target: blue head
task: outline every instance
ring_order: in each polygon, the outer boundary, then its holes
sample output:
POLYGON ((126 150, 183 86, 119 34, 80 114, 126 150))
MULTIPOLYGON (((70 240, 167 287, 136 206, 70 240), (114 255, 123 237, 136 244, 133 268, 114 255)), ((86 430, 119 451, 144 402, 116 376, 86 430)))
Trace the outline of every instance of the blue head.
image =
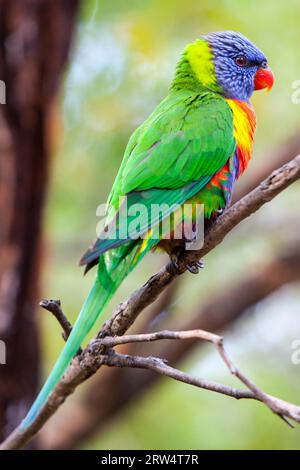
POLYGON ((249 100, 254 90, 265 88, 271 88, 274 80, 272 72, 268 67, 268 63, 264 54, 256 46, 240 33, 232 31, 211 33, 203 37, 208 43, 212 51, 216 77, 219 85, 223 88, 225 96, 232 99, 237 99, 245 101, 249 100))

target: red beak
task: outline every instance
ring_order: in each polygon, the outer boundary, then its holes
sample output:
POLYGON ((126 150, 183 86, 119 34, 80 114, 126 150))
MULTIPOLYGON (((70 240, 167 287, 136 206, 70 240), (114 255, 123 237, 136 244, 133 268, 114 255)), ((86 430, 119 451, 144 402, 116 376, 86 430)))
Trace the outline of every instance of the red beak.
POLYGON ((259 90, 264 89, 266 88, 269 92, 273 86, 274 82, 274 75, 271 69, 272 68, 261 68, 259 69, 258 69, 255 75, 254 82, 254 90, 259 90))

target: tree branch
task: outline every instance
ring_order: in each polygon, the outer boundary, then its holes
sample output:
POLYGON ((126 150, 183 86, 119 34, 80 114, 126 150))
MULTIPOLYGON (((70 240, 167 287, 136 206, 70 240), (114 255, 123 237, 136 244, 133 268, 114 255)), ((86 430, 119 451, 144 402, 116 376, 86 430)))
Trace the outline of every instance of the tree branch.
POLYGON ((70 334, 72 330, 72 326, 71 324, 65 315, 61 307, 61 303, 60 300, 44 299, 39 304, 41 307, 48 311, 52 313, 53 315, 57 320, 61 326, 63 330, 62 335, 63 339, 66 341, 70 334))
MULTIPOLYGON (((68 338, 72 330, 72 326, 71 324, 65 315, 61 307, 61 303, 60 300, 45 299, 41 301, 39 305, 46 310, 52 313, 61 326, 63 330, 62 333, 62 338, 63 338, 65 342, 68 338)), ((78 355, 82 353, 82 348, 79 348, 77 354, 78 355)))
MULTIPOLYGON (((268 202, 300 177, 300 155, 274 172, 255 189, 220 216, 206 236, 203 247, 199 251, 187 252, 179 259, 179 270, 175 269, 171 262, 149 279, 145 285, 136 291, 124 302, 117 308, 111 320, 105 323, 97 337, 98 340, 107 336, 122 336, 135 320, 141 311, 155 300, 159 295, 178 275, 186 270, 186 265, 199 259, 216 247, 233 228, 256 211, 263 205, 268 202)), ((85 349, 80 357, 74 358, 69 368, 47 401, 39 415, 29 428, 22 430, 18 427, 3 443, 0 449, 17 449, 25 445, 41 428, 50 417, 78 385, 95 373, 103 363, 107 347, 102 345, 98 352, 95 356, 90 348, 85 349)), ((272 402, 273 410, 279 410, 281 401, 276 398, 276 406, 272 402)), ((291 418, 297 420, 297 410, 291 418)), ((265 402, 265 397, 261 396, 261 400, 265 402)), ((247 383, 250 388, 253 384, 247 383)))
MULTIPOLYGON (((146 358, 142 357, 114 353, 106 355, 103 363, 110 366, 123 367, 143 368, 152 370, 180 381, 202 388, 236 398, 252 398, 261 401, 267 406, 276 414, 285 419, 288 417, 300 423, 300 407, 278 399, 267 394, 258 387, 243 373, 237 368, 229 357, 224 347, 222 336, 198 329, 197 330, 179 331, 171 331, 167 330, 163 331, 145 334, 128 335, 119 337, 106 337, 99 341, 99 345, 111 348, 123 344, 132 343, 151 342, 161 340, 201 340, 212 343, 216 348, 221 358, 232 375, 236 376, 252 393, 247 393, 243 390, 233 389, 229 387, 205 380, 193 377, 174 368, 167 365, 163 359, 150 357, 146 358)), ((97 347, 97 341, 93 344, 97 347)))
POLYGON ((175 331, 164 330, 164 331, 147 334, 130 335, 121 337, 105 338, 101 341, 110 346, 115 346, 120 344, 155 341, 164 339, 175 340, 200 339, 214 344, 221 358, 232 375, 238 378, 249 390, 242 390, 230 387, 214 382, 194 377, 170 366, 162 359, 154 357, 145 357, 120 354, 114 352, 104 356, 103 364, 110 366, 148 369, 182 382, 238 399, 245 398, 251 398, 262 402, 274 413, 285 420, 290 425, 286 418, 294 419, 297 423, 300 423, 300 406, 292 404, 267 394, 256 385, 243 373, 237 368, 229 357, 224 347, 222 337, 203 330, 175 331))

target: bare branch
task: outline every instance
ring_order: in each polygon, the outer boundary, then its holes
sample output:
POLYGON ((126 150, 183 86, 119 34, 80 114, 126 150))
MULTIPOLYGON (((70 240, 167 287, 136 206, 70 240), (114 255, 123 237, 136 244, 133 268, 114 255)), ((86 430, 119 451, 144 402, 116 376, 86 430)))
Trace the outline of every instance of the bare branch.
MULTIPOLYGON (((137 334, 120 336, 110 337, 105 337, 100 340, 98 340, 100 344, 110 348, 123 344, 132 343, 147 342, 151 342, 165 339, 170 340, 200 339, 206 341, 216 344, 219 342, 220 338, 219 336, 212 333, 207 332, 203 330, 197 329, 198 330, 180 331, 175 331, 165 330, 157 332, 142 334, 137 334)), ((97 340, 96 342, 93 344, 97 344, 97 340)))
POLYGON ((161 375, 166 376, 187 384, 195 386, 199 388, 225 395, 237 399, 256 399, 252 391, 239 389, 201 378, 195 377, 189 374, 183 372, 166 364, 162 359, 155 357, 145 357, 128 355, 115 353, 111 355, 105 355, 103 363, 108 366, 117 367, 139 368, 153 371, 161 375))
POLYGON ((236 367, 224 348, 223 339, 221 336, 202 330, 179 331, 171 331, 167 330, 153 333, 146 334, 128 335, 120 337, 105 337, 100 342, 109 348, 117 345, 129 343, 146 342, 156 341, 165 339, 170 340, 183 340, 192 339, 203 340, 214 344, 221 358, 230 372, 240 380, 250 391, 240 390, 213 382, 193 377, 189 374, 184 373, 166 364, 164 360, 159 358, 134 356, 115 353, 105 355, 103 359, 103 363, 110 366, 123 367, 143 368, 152 370, 180 381, 205 389, 233 397, 234 398, 251 398, 262 402, 273 412, 284 419, 291 418, 300 424, 300 407, 271 396, 267 394, 256 385, 243 373, 236 367))
POLYGON ((65 341, 66 341, 70 334, 72 330, 72 326, 71 324, 65 315, 61 307, 61 301, 59 300, 45 299, 41 301, 40 302, 40 306, 53 314, 61 326, 63 330, 62 336, 65 341))
MULTIPOLYGON (((206 236, 202 249, 198 251, 185 253, 179 261, 179 270, 175 270, 171 262, 149 279, 147 283, 131 295, 128 300, 122 303, 117 309, 111 320, 105 324, 97 337, 99 339, 106 336, 122 336, 132 324, 143 309, 154 301, 167 286, 182 272, 186 271, 186 265, 199 259, 216 247, 233 228, 256 211, 299 178, 300 174, 300 155, 274 172, 254 190, 234 205, 219 218, 206 236)), ((3 442, 1 449, 17 449, 24 445, 40 430, 43 425, 77 386, 96 372, 103 363, 103 355, 106 347, 101 347, 98 355, 93 355, 89 348, 84 350, 80 357, 73 360, 68 370, 51 395, 37 418, 30 427, 25 430, 18 428, 3 442)), ((276 404, 280 408, 280 399, 276 404)), ((292 418, 296 418, 296 412, 292 418)))
MULTIPOLYGON (((41 301, 40 302, 40 306, 46 310, 52 313, 57 320, 63 329, 62 336, 65 342, 67 340, 72 330, 72 326, 71 324, 64 313, 61 307, 61 301, 59 300, 45 299, 41 301)), ((77 355, 82 353, 82 348, 79 348, 77 354, 77 355)))

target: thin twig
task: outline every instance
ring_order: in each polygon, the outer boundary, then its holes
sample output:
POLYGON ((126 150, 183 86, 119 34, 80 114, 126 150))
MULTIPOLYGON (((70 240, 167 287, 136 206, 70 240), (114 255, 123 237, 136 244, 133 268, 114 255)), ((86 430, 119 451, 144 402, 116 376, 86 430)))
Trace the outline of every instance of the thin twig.
POLYGON ((191 385, 238 399, 251 399, 262 402, 268 406, 268 408, 285 421, 289 426, 293 427, 286 417, 288 417, 300 424, 300 407, 265 393, 247 379, 240 372, 237 376, 242 382, 251 384, 251 388, 248 390, 239 389, 204 379, 192 376, 177 369, 169 366, 161 358, 133 356, 114 353, 116 354, 103 356, 103 364, 116 367, 126 367, 148 369, 156 372, 160 374, 191 385))
POLYGON ((103 355, 103 364, 113 367, 124 367, 146 369, 151 370, 160 374, 199 388, 211 391, 237 399, 256 399, 252 391, 239 389, 201 378, 192 376, 166 364, 164 360, 160 358, 150 356, 146 357, 128 355, 116 353, 103 355))
MULTIPOLYGON (((130 343, 151 342, 165 339, 172 340, 200 339, 214 344, 219 354, 229 371, 241 381, 252 393, 244 395, 244 391, 233 389, 229 387, 193 377, 167 365, 162 359, 154 358, 145 358, 137 356, 125 355, 115 353, 112 355, 107 355, 103 362, 108 365, 112 365, 120 367, 126 366, 131 367, 145 368, 155 370, 159 373, 196 386, 237 398, 252 398, 261 401, 272 411, 287 422, 291 426, 286 417, 291 418, 300 424, 300 407, 289 403, 267 394, 256 385, 243 373, 237 368, 229 357, 224 347, 223 340, 221 336, 203 330, 197 329, 196 330, 180 331, 171 331, 167 330, 146 334, 127 335, 119 337, 106 337, 99 341, 99 343, 109 348, 119 345, 130 343)), ((93 343, 96 348, 98 343, 93 343)))
MULTIPOLYGON (((71 333, 72 329, 72 326, 68 319, 64 313, 61 307, 61 301, 59 300, 47 299, 43 299, 39 304, 41 307, 52 313, 57 320, 63 329, 62 336, 65 342, 68 338, 71 333)), ((76 355, 78 355, 82 353, 82 348, 79 348, 76 355)))
POLYGON ((144 334, 136 334, 120 336, 109 337, 105 337, 97 341, 92 343, 93 344, 97 345, 97 343, 106 347, 111 348, 119 345, 131 343, 150 342, 161 340, 177 340, 198 339, 202 340, 216 344, 220 341, 221 337, 215 334, 199 329, 183 331, 175 331, 165 330, 157 332, 148 333, 144 334))

